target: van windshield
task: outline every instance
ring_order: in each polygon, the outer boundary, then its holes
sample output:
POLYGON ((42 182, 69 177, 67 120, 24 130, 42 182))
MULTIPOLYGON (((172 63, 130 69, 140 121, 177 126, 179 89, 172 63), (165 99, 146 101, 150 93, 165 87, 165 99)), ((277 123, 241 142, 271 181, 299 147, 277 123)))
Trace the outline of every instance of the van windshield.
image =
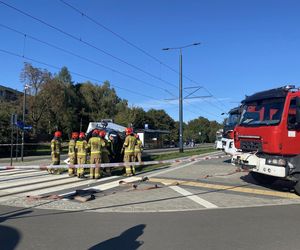
POLYGON ((259 100, 254 102, 248 103, 247 103, 243 106, 243 110, 241 118, 240 125, 245 126, 249 126, 272 125, 276 125, 280 123, 282 115, 282 113, 284 105, 284 98, 275 98, 277 99, 259 100))

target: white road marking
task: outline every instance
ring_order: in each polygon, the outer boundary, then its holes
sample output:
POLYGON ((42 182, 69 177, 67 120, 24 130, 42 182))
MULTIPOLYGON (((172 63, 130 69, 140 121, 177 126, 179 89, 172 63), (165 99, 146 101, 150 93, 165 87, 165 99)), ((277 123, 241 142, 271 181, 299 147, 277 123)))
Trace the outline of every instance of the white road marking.
MULTIPOLYGON (((104 182, 102 181, 112 180, 117 178, 120 176, 112 176, 110 177, 104 178, 97 181, 98 182, 104 182)), ((73 194, 77 191, 71 191, 71 192, 60 194, 59 196, 63 197, 64 196, 68 196, 73 194)), ((82 190, 94 189, 94 187, 87 187, 89 188, 85 188, 82 190)))
POLYGON ((0 176, 13 176, 13 174, 17 174, 17 175, 21 174, 25 172, 29 172, 27 173, 32 172, 30 173, 35 172, 41 172, 34 169, 29 169, 24 171, 24 169, 22 172, 22 169, 11 169, 9 170, 1 170, 0 172, 0 176))
POLYGON ((175 167, 170 167, 170 169, 164 170, 157 172, 156 172, 152 174, 147 175, 147 177, 152 177, 167 173, 172 171, 176 170, 192 165, 196 163, 197 162, 191 162, 189 163, 175 167))
POLYGON ((197 203, 206 208, 219 208, 216 205, 208 201, 203 199, 196 195, 180 187, 176 186, 170 186, 168 187, 175 191, 181 194, 185 197, 197 203))
MULTIPOLYGON (((49 175, 46 175, 34 177, 29 178, 29 180, 25 178, 26 179, 20 179, 12 181, 6 181, 0 182, 0 190, 2 190, 6 188, 15 187, 17 188, 19 185, 21 189, 22 187, 23 186, 30 186, 30 185, 34 186, 38 184, 42 184, 43 185, 47 184, 47 182, 51 183, 55 183, 55 182, 60 180, 67 181, 71 179, 71 177, 69 177, 66 175, 53 175, 47 174, 49 175)), ((27 176, 22 176, 23 178, 27 176)))

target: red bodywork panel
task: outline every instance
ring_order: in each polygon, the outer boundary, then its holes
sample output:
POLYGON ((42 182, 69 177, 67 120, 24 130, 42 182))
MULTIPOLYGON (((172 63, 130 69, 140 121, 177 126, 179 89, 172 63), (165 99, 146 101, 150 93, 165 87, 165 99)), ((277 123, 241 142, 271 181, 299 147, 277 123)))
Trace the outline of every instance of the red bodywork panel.
MULTIPOLYGON (((282 115, 280 123, 277 125, 268 126, 264 125, 252 127, 248 126, 248 127, 239 125, 235 127, 234 132, 234 140, 236 148, 241 149, 241 142, 250 142, 261 143, 262 152, 270 154, 279 155, 293 155, 300 154, 300 130, 288 130, 288 113, 296 113, 292 110, 289 110, 290 100, 296 96, 300 96, 300 91, 296 92, 290 92, 287 94, 282 115)), ((274 114, 271 112, 271 116, 274 114)))

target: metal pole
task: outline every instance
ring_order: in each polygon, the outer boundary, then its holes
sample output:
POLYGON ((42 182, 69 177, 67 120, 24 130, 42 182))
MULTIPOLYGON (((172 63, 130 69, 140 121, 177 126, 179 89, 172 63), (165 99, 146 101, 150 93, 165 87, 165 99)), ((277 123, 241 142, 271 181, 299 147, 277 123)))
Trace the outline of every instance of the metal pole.
POLYGON ((12 114, 11 119, 11 147, 10 162, 10 166, 12 166, 13 156, 13 140, 14 126, 14 122, 15 116, 16 115, 12 114))
MULTIPOLYGON (((26 84, 24 87, 24 91, 23 106, 23 126, 25 126, 25 119, 26 103, 26 84)), ((24 147, 24 127, 22 130, 22 136, 21 151, 21 160, 23 163, 24 147)))
POLYGON ((82 132, 82 117, 81 115, 80 124, 80 132, 82 132))
POLYGON ((179 68, 180 73, 179 76, 179 124, 180 122, 179 131, 179 152, 182 153, 183 151, 183 106, 182 89, 182 49, 180 49, 180 53, 179 68))
POLYGON ((16 163, 18 160, 18 156, 19 144, 18 146, 19 140, 19 130, 17 126, 16 131, 17 134, 16 139, 16 163))

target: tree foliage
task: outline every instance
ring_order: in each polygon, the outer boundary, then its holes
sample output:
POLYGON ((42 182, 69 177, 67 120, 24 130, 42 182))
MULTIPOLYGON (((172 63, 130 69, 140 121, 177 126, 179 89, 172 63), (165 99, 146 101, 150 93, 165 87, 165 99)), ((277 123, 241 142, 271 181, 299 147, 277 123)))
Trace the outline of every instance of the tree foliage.
POLYGON ((208 142, 214 142, 216 138, 216 131, 222 127, 223 126, 215 121, 210 121, 206 118, 202 117, 199 117, 199 118, 189 121, 184 132, 184 137, 188 140, 194 140, 199 143, 208 142))
MULTIPOLYGON (((67 67, 63 67, 57 74, 53 74, 44 69, 37 68, 26 62, 19 78, 23 83, 29 85, 30 89, 27 92, 27 105, 26 124, 34 126, 30 136, 37 140, 41 140, 51 136, 55 130, 61 130, 66 139, 72 131, 86 131, 89 121, 98 121, 109 118, 114 120, 117 123, 126 126, 132 126, 136 129, 143 129, 146 123, 152 129, 167 130, 171 132, 166 138, 171 141, 178 142, 178 135, 179 123, 175 121, 163 110, 159 110, 151 109, 147 111, 139 107, 128 107, 128 101, 119 97, 108 81, 106 81, 102 84, 98 84, 88 81, 80 83, 74 83, 70 72, 67 67)), ((216 130, 221 126, 216 122, 210 122, 206 118, 200 117, 184 125, 184 136, 185 140, 192 139, 205 142, 210 142, 214 140, 216 130)), ((17 102, 5 102, 1 103, 0 117, 0 139, 2 143, 9 141, 9 133, 8 129, 10 121, 10 117, 12 113, 18 113, 21 118, 23 106, 23 95, 17 102)))

